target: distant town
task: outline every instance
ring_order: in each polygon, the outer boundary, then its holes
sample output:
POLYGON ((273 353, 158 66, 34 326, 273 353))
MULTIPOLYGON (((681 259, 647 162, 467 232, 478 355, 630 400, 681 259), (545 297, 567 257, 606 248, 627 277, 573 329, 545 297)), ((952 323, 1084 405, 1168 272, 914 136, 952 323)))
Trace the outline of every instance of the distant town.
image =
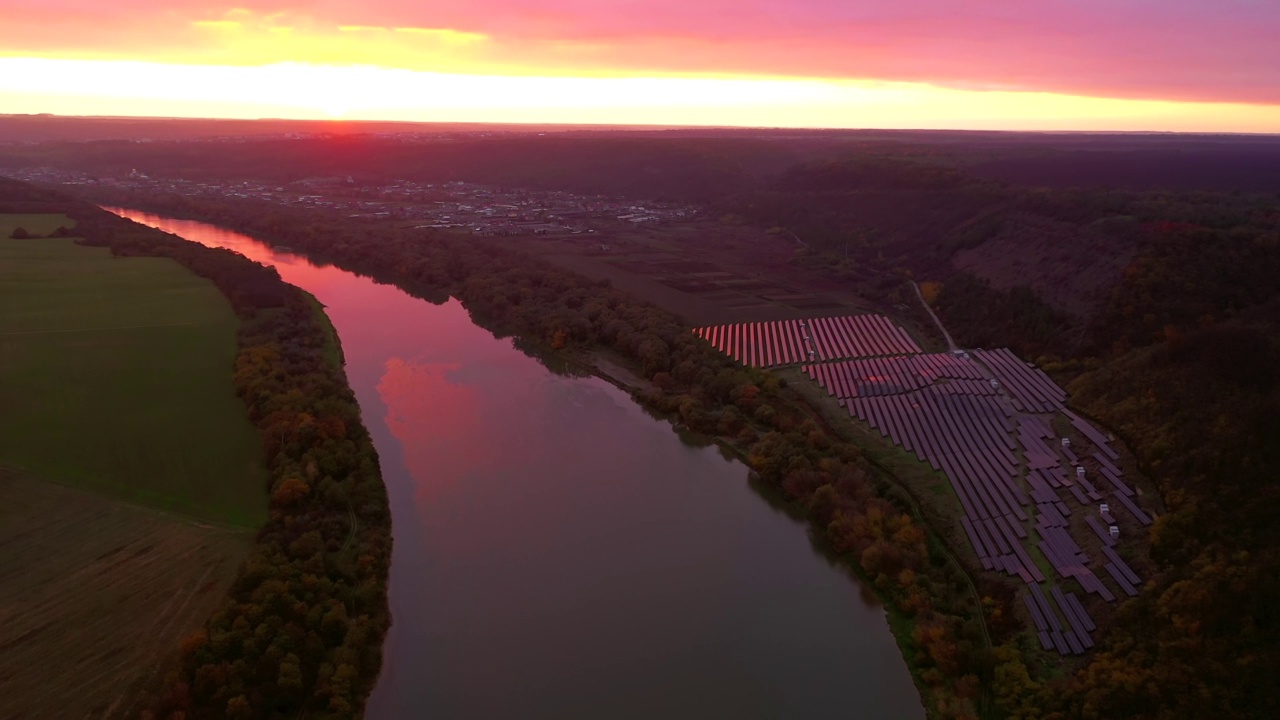
POLYGON ((0 169, 1 175, 28 182, 68 185, 95 185, 145 193, 164 193, 195 197, 260 200, 287 205, 335 210, 357 217, 403 221, 416 227, 449 230, 478 236, 577 235, 595 232, 588 221, 601 219, 639 224, 665 223, 693 218, 700 212, 697 207, 683 204, 646 202, 603 196, 584 196, 566 192, 513 189, 461 182, 423 183, 401 180, 376 185, 347 176, 305 178, 285 185, 255 181, 233 181, 210 179, 154 178, 136 170, 114 177, 50 168, 23 169, 0 169))

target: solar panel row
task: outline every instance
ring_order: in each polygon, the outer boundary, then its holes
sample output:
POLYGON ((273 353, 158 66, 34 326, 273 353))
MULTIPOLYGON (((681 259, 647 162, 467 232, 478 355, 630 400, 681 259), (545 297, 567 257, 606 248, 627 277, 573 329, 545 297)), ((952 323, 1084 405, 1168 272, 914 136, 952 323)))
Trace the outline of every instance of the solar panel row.
POLYGON ((1110 534, 1109 530, 1103 526, 1096 517, 1089 515, 1085 517, 1085 521, 1100 539, 1106 547, 1114 546, 1116 540, 1110 534))
POLYGON ((1015 355, 1007 347, 994 350, 973 350, 972 355, 986 365, 1012 396, 1019 410, 1037 413, 1051 413, 1064 406, 1066 393, 1059 387, 1041 370, 1030 366, 1015 355))
POLYGON ((810 359, 810 344, 807 331, 799 320, 777 321, 714 326, 694 329, 694 333, 706 340, 719 350, 742 364, 753 367, 768 367, 802 362, 810 359))
POLYGON ((1136 584, 1140 584, 1140 579, 1128 565, 1119 555, 1113 547, 1103 547, 1103 553, 1106 557, 1129 582, 1136 584))
POLYGON ((1127 578, 1118 568, 1115 564, 1109 562, 1104 565, 1104 567, 1114 580, 1128 596, 1132 597, 1137 595, 1137 589, 1129 582, 1127 578))
POLYGON ((1057 587, 1051 588, 1052 602, 1042 593, 1038 585, 1031 585, 1029 593, 1023 596, 1024 603, 1027 607, 1037 628, 1039 640, 1044 650, 1056 649, 1062 654, 1080 654, 1094 645, 1089 633, 1097 628, 1073 593, 1064 593, 1057 587), (1059 613, 1067 621, 1065 626, 1060 620, 1059 613))
POLYGON ((919 355, 852 360, 805 366, 804 371, 837 398, 843 399, 897 394, 918 389, 935 383, 938 390, 947 394, 994 395, 998 392, 981 374, 971 361, 963 361, 946 354, 925 354, 919 355))
POLYGON ((876 315, 858 315, 804 320, 790 320, 711 326, 694 329, 694 333, 737 361, 750 367, 770 367, 812 361, 897 355, 918 354, 922 350, 903 329, 884 316, 876 315))
POLYGON ((1136 505, 1129 497, 1122 493, 1118 492, 1113 494, 1143 526, 1150 525, 1152 522, 1151 518, 1136 505))
POLYGON ((1109 439, 1085 420, 1064 407, 1062 412, 1078 430, 1090 440, 1103 453, 1112 460, 1119 460, 1119 454, 1109 446, 1109 439))
MULTIPOLYGON (((846 396, 846 408, 934 467, 945 471, 967 513, 960 522, 983 567, 1019 576, 1028 583, 1043 581, 1043 576, 1020 541, 1026 536, 1020 521, 1027 519, 1022 509, 1032 503, 1015 479, 1019 469, 1011 430, 1016 426, 1024 451, 1029 447, 1034 464, 1043 466, 1029 472, 1028 479, 1042 524, 1058 528, 1062 535, 1051 534, 1043 550, 1063 577, 1075 577, 1088 592, 1105 592, 1103 585, 1086 566, 1088 560, 1069 536, 1067 517, 1071 511, 1051 487, 1073 486, 1062 471, 1058 457, 1044 439, 1055 436, 1046 418, 1021 414, 1012 417, 997 397, 971 396, 948 404, 943 389, 952 382, 917 390, 907 390, 914 382, 894 387, 892 394, 858 397, 850 373, 860 368, 867 374, 903 373, 901 359, 896 365, 843 363, 853 369, 820 365, 805 366, 805 371, 833 394, 846 396), (974 403, 985 402, 999 409, 998 426, 989 422, 995 411, 974 412, 974 403), (1003 454, 1008 463, 998 462, 1003 454)), ((957 364, 965 361, 943 355, 957 364)))
POLYGON ((965 530, 984 568, 1003 570, 1028 582, 1043 581, 1043 575, 1020 542, 1026 534, 1021 523, 1028 519, 1023 509, 1031 502, 1016 479, 1020 469, 1011 434, 1013 422, 997 397, 947 395, 934 388, 888 397, 854 398, 848 401, 848 410, 947 475, 965 510, 965 530))
POLYGON ((1049 591, 1071 626, 1072 635, 1076 638, 1082 648, 1078 649, 1075 644, 1072 644, 1073 653, 1079 654, 1084 649, 1093 648, 1093 642, 1089 634, 1091 620, 1087 623, 1077 612, 1077 605, 1071 601, 1061 589, 1055 586, 1049 591))
POLYGON ((1124 495, 1131 498, 1134 494, 1133 490, 1120 479, 1119 474, 1114 472, 1103 466, 1100 473, 1114 486, 1116 492, 1124 495))
POLYGON ((1053 488, 1054 482, 1049 475, 1044 474, 1039 470, 1033 470, 1027 473, 1026 478, 1032 489, 1031 494, 1032 499, 1038 503, 1060 503, 1060 497, 1053 488))

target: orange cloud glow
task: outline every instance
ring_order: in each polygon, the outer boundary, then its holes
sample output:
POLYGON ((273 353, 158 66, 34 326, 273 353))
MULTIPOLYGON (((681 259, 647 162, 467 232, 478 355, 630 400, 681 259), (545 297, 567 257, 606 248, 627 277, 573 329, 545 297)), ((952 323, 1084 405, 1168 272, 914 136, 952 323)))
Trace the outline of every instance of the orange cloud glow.
POLYGON ((891 4, 839 0, 758 0, 754 2, 647 0, 619 5, 581 0, 479 0, 423 4, 394 0, 297 0, 288 6, 256 0, 231 8, 211 2, 54 0, 38 5, 0 0, 0 111, 231 117, 334 117, 416 120, 798 126, 1161 130, 1280 131, 1280 12, 1267 4, 1230 0, 1214 7, 1188 0, 1046 0, 1037 3, 991 0, 978 6, 941 0, 905 0, 891 4))
POLYGON ((240 117, 332 118, 455 122, 614 123, 681 125, 745 125, 775 127, 971 128, 1114 130, 1198 130, 1268 132, 1280 129, 1280 106, 1108 99, 1025 92, 960 90, 908 83, 791 78, 691 77, 616 78, 489 76, 431 73, 362 66, 323 66, 292 64, 244 67, 171 65, 153 63, 0 59, 0 102, 3 106, 74 115, 150 115, 180 117, 240 117))

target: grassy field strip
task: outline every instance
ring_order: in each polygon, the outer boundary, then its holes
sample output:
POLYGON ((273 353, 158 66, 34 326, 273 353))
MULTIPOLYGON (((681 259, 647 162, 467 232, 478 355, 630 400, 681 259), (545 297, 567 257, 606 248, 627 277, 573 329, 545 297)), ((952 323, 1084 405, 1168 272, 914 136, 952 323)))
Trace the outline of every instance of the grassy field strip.
POLYGON ((256 528, 265 518, 267 489, 261 442, 231 384, 239 322, 218 288, 167 258, 115 258, 107 249, 83 247, 66 238, 18 240, 0 238, 0 394, 6 406, 0 417, 0 462, 45 480, 100 491, 128 501, 222 524, 256 528))
POLYGON ((0 238, 9 238, 15 229, 20 227, 33 234, 46 235, 62 227, 73 229, 76 225, 75 221, 63 214, 21 214, 5 213, 0 215, 0 238))

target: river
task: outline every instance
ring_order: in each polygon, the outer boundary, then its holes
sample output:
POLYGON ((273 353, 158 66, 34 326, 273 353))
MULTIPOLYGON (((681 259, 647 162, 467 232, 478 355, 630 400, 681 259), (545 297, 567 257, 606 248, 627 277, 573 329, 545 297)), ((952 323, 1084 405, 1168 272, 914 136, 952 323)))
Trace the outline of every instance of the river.
POLYGON ((393 623, 384 647, 384 669, 366 708, 369 718, 921 718, 924 710, 881 608, 856 578, 813 546, 803 524, 774 507, 748 484, 746 467, 713 447, 690 444, 603 379, 561 376, 474 323, 456 299, 439 306, 335 267, 321 266, 212 225, 120 210, 119 214, 206 245, 229 248, 276 268, 285 280, 314 294, 324 304, 344 347, 347 374, 378 452, 391 506, 394 542, 389 591, 393 623))

